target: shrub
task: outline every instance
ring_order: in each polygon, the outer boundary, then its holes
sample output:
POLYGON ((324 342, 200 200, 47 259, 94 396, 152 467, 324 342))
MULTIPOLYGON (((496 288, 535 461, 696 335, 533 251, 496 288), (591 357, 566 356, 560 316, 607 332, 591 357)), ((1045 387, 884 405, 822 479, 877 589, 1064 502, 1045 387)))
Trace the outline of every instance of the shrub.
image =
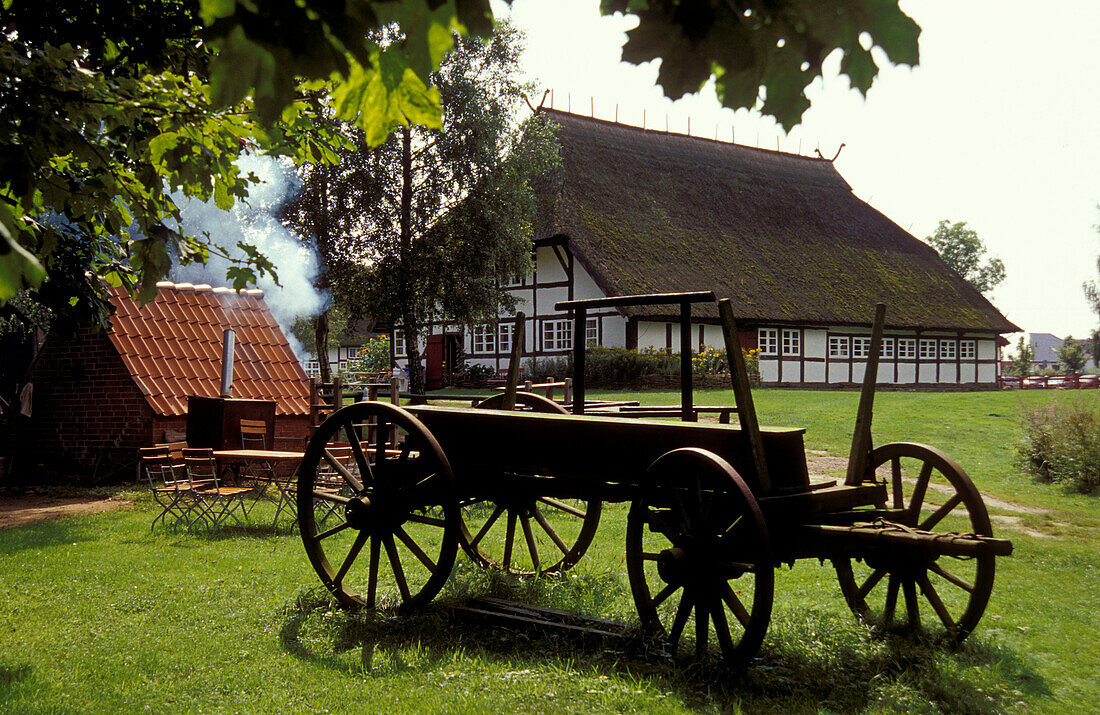
MULTIPOLYGON (((679 354, 653 348, 647 348, 641 351, 612 347, 593 346, 587 349, 585 367, 585 383, 592 387, 630 385, 644 375, 678 375, 680 368, 679 354)), ((561 380, 572 375, 572 356, 556 358, 530 358, 526 364, 528 374, 542 378, 561 380)), ((725 348, 706 347, 701 353, 695 353, 692 358, 693 374, 698 375, 727 374, 728 370, 725 348)), ((759 378, 759 364, 756 350, 743 351, 751 378, 759 378)))
POLYGON ((1017 455, 1024 470, 1041 481, 1062 484, 1075 491, 1088 494, 1097 492, 1100 487, 1100 402, 1079 399, 1054 402, 1047 406, 1040 406, 1025 412, 1022 417, 1024 437, 1017 449, 1017 455))
POLYGON ((472 387, 485 387, 491 377, 495 377, 496 372, 491 366, 476 364, 467 364, 464 366, 463 383, 472 387))
POLYGON ((369 339, 366 344, 359 348, 354 356, 348 360, 347 371, 353 375, 360 377, 370 374, 388 373, 391 367, 390 346, 390 341, 388 337, 383 336, 369 339))

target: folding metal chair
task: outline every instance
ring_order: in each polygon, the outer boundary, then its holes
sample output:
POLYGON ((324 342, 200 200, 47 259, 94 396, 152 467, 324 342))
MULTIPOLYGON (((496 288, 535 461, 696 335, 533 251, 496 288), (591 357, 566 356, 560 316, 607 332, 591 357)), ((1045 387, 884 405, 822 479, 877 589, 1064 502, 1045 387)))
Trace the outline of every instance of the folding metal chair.
POLYGON ((238 526, 245 526, 241 517, 247 518, 249 509, 244 498, 251 495, 256 491, 251 487, 222 486, 219 480, 216 462, 211 449, 185 449, 183 453, 187 476, 202 511, 202 519, 208 522, 212 532, 231 518, 238 526))
MULTIPOLYGON (((168 448, 163 445, 139 449, 141 469, 149 483, 154 498, 162 510, 153 520, 150 528, 154 530, 158 521, 167 525, 169 516, 173 519, 170 527, 174 528, 183 522, 188 529, 202 516, 202 509, 198 503, 191 481, 187 477, 181 453, 177 459, 173 459, 168 448)), ((210 484, 199 483, 204 487, 210 484)))

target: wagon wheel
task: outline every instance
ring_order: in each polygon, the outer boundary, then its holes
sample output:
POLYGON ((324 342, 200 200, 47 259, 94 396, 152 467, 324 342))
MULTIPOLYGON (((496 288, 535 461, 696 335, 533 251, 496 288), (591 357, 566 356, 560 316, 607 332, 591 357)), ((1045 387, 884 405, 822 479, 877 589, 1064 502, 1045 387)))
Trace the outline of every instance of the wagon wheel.
POLYGON ((427 604, 442 587, 453 566, 457 552, 459 519, 452 470, 437 441, 417 418, 399 407, 375 401, 349 405, 328 417, 310 441, 303 458, 297 484, 298 523, 308 558, 326 586, 343 606, 376 608, 398 606, 404 610, 427 604), (367 441, 373 429, 374 443, 367 441))
MULTIPOLYGON (((869 555, 862 563, 847 559, 834 559, 840 586, 848 605, 861 620, 880 631, 907 629, 942 637, 957 644, 975 628, 985 609, 993 587, 995 556, 959 557, 909 550, 896 552, 889 557, 869 555)), ((914 443, 891 443, 873 451, 868 472, 886 481, 889 491, 886 520, 906 527, 941 533, 966 532, 992 537, 991 525, 983 499, 963 469, 936 448, 914 443)))
MULTIPOLYGON (((564 571, 575 565, 587 550, 597 530, 603 505, 599 500, 556 499, 544 496, 522 496, 511 500, 489 499, 464 503, 462 507, 459 532, 463 548, 472 560, 485 567, 502 568, 513 573, 540 574, 564 571)), ((569 414, 565 409, 553 401, 533 393, 517 392, 516 403, 539 413, 569 414)), ((498 409, 502 407, 504 395, 499 393, 479 403, 477 408, 498 409)))
POLYGON ((711 635, 725 661, 734 666, 744 665, 758 650, 770 621, 774 584, 774 572, 767 526, 754 495, 729 463, 712 453, 690 447, 667 452, 649 468, 647 478, 628 515, 626 555, 629 581, 644 633, 663 639, 674 658, 682 645, 700 659, 710 652, 711 635), (694 628, 688 627, 694 610, 694 628))

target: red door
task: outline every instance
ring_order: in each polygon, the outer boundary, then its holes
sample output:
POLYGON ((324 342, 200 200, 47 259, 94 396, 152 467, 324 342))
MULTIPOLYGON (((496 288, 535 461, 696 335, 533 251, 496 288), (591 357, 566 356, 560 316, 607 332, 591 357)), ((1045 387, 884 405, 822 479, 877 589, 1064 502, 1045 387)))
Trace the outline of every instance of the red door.
POLYGON ((440 389, 453 383, 454 362, 457 355, 459 344, 459 336, 452 334, 433 334, 428 336, 425 354, 426 369, 425 380, 425 390, 440 389))
POLYGON ((426 367, 425 386, 426 390, 438 389, 442 387, 443 365, 443 357, 444 336, 440 334, 433 334, 428 336, 425 354, 426 367))

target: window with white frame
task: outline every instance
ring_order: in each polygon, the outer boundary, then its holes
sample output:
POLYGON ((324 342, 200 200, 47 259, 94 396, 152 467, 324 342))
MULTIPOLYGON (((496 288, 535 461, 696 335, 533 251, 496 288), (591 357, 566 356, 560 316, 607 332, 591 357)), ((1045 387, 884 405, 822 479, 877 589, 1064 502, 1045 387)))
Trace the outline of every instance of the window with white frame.
POLYGON ((572 342, 571 325, 572 321, 565 319, 563 320, 545 320, 542 325, 543 347, 543 351, 548 351, 567 350, 572 348, 572 342))
POLYGON ((524 276, 520 274, 515 274, 507 281, 501 284, 501 288, 502 287, 506 288, 515 287, 523 286, 524 276))
POLYGON ((406 357, 406 347, 403 332, 395 330, 393 336, 393 345, 395 357, 406 357))
POLYGON ((870 351, 870 337, 865 337, 857 336, 852 338, 852 358, 864 359, 868 358, 870 351))
POLYGON ((954 360, 956 357, 956 342, 953 340, 940 340, 940 358, 943 359, 954 360))
POLYGON ((849 355, 849 338, 846 336, 829 336, 828 341, 828 353, 830 358, 848 359, 849 355))
POLYGON ((976 358, 976 341, 972 340, 962 340, 959 344, 959 355, 961 359, 968 360, 972 360, 976 358))
POLYGON ((800 331, 796 329, 783 329, 782 334, 782 354, 786 356, 796 356, 801 354, 800 335, 800 331))
POLYGON ((474 325, 471 332, 471 347, 472 353, 490 353, 494 351, 494 326, 488 324, 474 325))
POLYGON ((897 357, 900 359, 912 359, 916 357, 916 340, 912 338, 899 338, 897 341, 897 357))
POLYGON ((320 378, 320 371, 319 362, 316 360, 308 360, 305 369, 308 377, 315 378, 320 378))
POLYGON ((595 316, 586 318, 585 335, 585 342, 586 346, 593 346, 598 345, 598 320, 595 316))
POLYGON ((342 374, 347 372, 347 360, 340 360, 338 363, 338 372, 342 374))
POLYGON ((515 328, 515 323, 508 322, 498 324, 497 328, 498 342, 500 353, 510 353, 512 349, 513 339, 515 328))
POLYGON ((894 338, 883 338, 881 352, 881 357, 889 359, 894 357, 894 347, 895 343, 894 338))
POLYGON ((758 328, 758 349, 760 355, 778 355, 778 329, 774 328, 758 328))
POLYGON ((924 360, 934 360, 937 356, 937 341, 934 339, 920 339, 919 344, 919 359, 924 360))

